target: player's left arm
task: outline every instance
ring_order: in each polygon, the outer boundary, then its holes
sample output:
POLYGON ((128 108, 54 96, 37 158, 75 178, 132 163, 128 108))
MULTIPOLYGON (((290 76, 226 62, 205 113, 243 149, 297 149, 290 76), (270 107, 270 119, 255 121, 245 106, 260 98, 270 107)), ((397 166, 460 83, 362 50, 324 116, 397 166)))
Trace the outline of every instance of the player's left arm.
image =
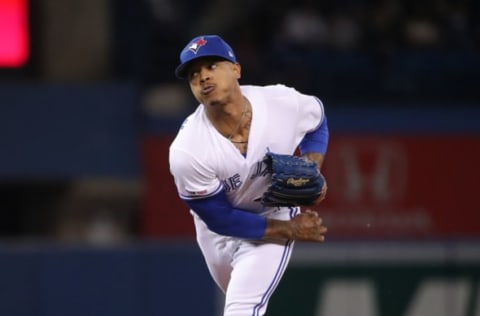
POLYGON ((299 145, 300 154, 309 160, 316 162, 320 171, 322 167, 325 157, 327 150, 329 139, 329 133, 326 116, 324 116, 321 125, 313 131, 306 134, 302 140, 299 145))
MULTIPOLYGON (((320 172, 324 162, 325 157, 327 150, 329 139, 329 131, 327 121, 325 114, 323 114, 322 120, 318 127, 314 130, 306 134, 302 140, 299 145, 300 154, 307 159, 316 163, 320 172)), ((315 204, 319 203, 325 199, 327 191, 327 182, 324 177, 324 184, 320 195, 315 204)))

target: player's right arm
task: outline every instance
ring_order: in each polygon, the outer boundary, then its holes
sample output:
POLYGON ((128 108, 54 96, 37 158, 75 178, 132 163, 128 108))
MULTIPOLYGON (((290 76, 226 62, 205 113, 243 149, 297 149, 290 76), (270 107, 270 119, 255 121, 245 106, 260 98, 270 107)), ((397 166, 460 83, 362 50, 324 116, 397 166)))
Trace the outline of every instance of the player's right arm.
POLYGON ((327 230, 323 224, 321 219, 316 212, 304 212, 296 216, 290 220, 279 220, 267 218, 238 208, 234 208, 228 200, 224 190, 213 196, 201 199, 182 199, 186 204, 205 222, 209 229, 219 234, 241 238, 252 239, 277 240, 285 240, 287 239, 319 242, 324 241, 324 235, 327 230))

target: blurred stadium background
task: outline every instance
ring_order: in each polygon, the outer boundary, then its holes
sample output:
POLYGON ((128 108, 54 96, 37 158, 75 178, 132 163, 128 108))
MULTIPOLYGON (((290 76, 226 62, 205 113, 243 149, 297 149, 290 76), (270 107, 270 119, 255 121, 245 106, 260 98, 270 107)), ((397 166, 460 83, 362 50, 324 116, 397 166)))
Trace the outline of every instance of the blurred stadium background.
POLYGON ((231 43, 243 68, 242 84, 288 84, 323 100, 329 120, 331 143, 325 167, 330 196, 318 209, 330 228, 328 242, 323 245, 300 244, 285 278, 271 302, 268 315, 335 316, 480 316, 480 205, 478 198, 480 175, 480 2, 473 0, 360 0, 356 1, 266 0, 0 0, 0 316, 98 315, 219 315, 220 300, 195 243, 193 228, 187 209, 178 199, 168 168, 168 146, 184 116, 196 106, 186 83, 173 77, 179 52, 190 38, 199 34, 219 34, 231 43))

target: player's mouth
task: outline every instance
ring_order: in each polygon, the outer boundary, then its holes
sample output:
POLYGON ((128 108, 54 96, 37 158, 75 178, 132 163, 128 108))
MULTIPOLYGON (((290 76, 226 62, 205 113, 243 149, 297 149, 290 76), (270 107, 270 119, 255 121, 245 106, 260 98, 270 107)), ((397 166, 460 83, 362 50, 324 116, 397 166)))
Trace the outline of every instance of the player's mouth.
POLYGON ((207 95, 211 93, 215 88, 215 86, 211 85, 204 87, 201 89, 201 94, 203 95, 207 95))

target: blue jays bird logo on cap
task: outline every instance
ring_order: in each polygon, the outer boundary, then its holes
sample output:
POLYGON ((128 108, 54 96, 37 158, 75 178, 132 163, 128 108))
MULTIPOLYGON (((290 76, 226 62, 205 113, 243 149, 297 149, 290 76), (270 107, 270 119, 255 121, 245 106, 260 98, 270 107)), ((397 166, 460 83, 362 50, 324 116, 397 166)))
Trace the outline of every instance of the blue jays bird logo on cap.
POLYGON ((191 44, 188 48, 188 50, 192 51, 195 54, 197 54, 198 50, 208 42, 206 41, 203 37, 199 39, 191 44))
POLYGON ((185 79, 187 78, 187 69, 190 63, 197 58, 210 57, 215 57, 235 63, 237 62, 232 49, 222 38, 217 35, 205 35, 196 37, 190 41, 188 43, 183 49, 180 54, 180 58, 181 64, 175 69, 175 73, 178 78, 185 79))

